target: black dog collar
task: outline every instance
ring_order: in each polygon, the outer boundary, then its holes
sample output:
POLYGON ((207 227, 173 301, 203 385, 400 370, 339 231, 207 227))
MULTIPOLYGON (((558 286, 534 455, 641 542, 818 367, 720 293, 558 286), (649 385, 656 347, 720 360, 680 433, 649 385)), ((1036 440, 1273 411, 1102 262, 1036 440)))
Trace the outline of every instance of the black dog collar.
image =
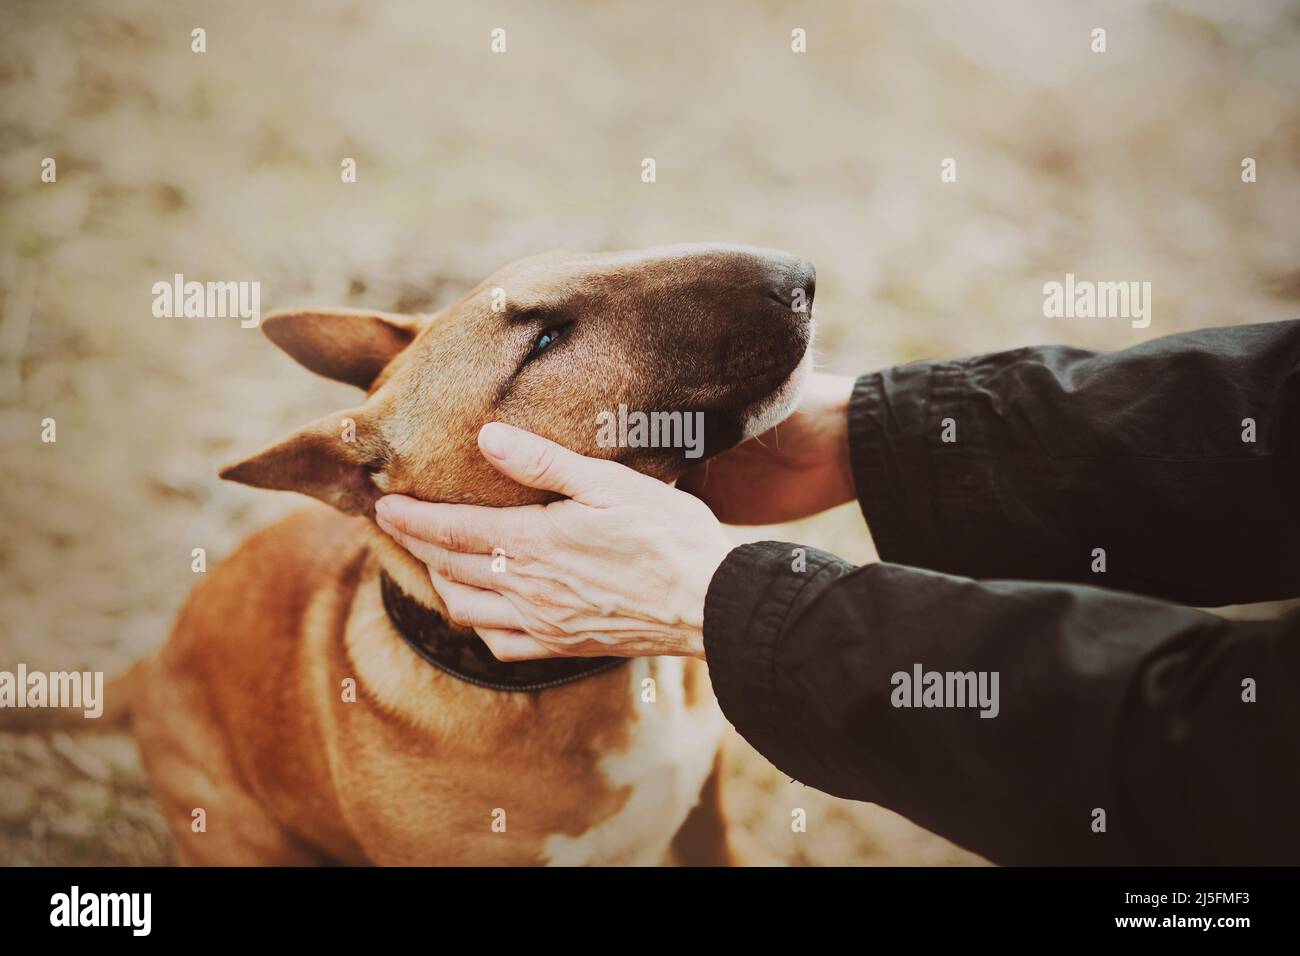
POLYGON ((384 607, 391 622, 412 650, 427 662, 443 671, 471 684, 498 691, 537 691, 565 684, 600 673, 626 662, 627 658, 558 658, 504 663, 494 656, 483 641, 473 633, 464 634, 454 631, 440 614, 410 598, 385 572, 381 571, 381 593, 384 607))

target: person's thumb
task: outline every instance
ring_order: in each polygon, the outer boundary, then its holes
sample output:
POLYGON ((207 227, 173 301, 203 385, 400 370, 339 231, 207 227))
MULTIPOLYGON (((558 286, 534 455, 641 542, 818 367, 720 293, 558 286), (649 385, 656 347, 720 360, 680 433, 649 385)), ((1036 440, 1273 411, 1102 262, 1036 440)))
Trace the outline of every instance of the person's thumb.
POLYGON ((585 457, 545 438, 503 423, 493 422, 481 427, 478 438, 479 446, 486 459, 503 474, 525 486, 555 492, 589 505, 598 506, 613 504, 627 497, 625 490, 639 486, 643 476, 615 462, 585 457))

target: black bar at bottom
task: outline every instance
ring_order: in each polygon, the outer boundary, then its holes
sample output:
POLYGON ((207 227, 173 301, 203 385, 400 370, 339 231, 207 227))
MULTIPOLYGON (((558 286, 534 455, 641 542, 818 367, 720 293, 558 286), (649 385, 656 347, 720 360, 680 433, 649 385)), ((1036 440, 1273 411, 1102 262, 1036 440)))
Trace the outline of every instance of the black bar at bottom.
POLYGON ((447 946, 455 937, 535 944, 608 925, 644 939, 680 938, 687 927, 701 925, 726 933, 782 929, 830 942, 829 932, 846 931, 868 946, 888 938, 877 933, 922 933, 922 941, 1066 938, 1209 938, 1227 943, 1257 929, 1276 934, 1294 927, 1296 869, 936 869, 600 870, 444 869, 172 869, 40 868, 0 870, 0 936, 8 943, 39 936, 54 941, 76 935, 79 943, 160 940, 171 944, 285 940, 334 946, 350 940, 375 942, 375 934, 411 933, 431 944, 444 932, 447 946), (85 926, 87 922, 117 922, 115 926, 85 926))

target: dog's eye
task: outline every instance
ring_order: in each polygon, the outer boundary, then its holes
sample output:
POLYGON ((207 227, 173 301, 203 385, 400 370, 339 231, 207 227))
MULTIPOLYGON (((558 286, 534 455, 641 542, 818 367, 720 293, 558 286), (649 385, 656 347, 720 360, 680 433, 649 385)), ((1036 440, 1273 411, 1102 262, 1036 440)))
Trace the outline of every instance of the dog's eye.
POLYGON ((539 334, 533 345, 531 355, 536 356, 548 348, 562 336, 564 330, 560 327, 549 328, 539 334))

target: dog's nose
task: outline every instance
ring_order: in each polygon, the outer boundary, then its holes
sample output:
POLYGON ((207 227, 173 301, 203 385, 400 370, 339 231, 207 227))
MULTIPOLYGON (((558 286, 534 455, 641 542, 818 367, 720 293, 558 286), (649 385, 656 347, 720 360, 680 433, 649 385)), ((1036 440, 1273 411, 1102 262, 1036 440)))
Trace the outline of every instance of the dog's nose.
POLYGON ((816 271, 811 261, 801 256, 784 256, 772 263, 769 273, 769 282, 768 295, 787 307, 792 308, 801 305, 810 306, 815 295, 816 279, 816 271))

